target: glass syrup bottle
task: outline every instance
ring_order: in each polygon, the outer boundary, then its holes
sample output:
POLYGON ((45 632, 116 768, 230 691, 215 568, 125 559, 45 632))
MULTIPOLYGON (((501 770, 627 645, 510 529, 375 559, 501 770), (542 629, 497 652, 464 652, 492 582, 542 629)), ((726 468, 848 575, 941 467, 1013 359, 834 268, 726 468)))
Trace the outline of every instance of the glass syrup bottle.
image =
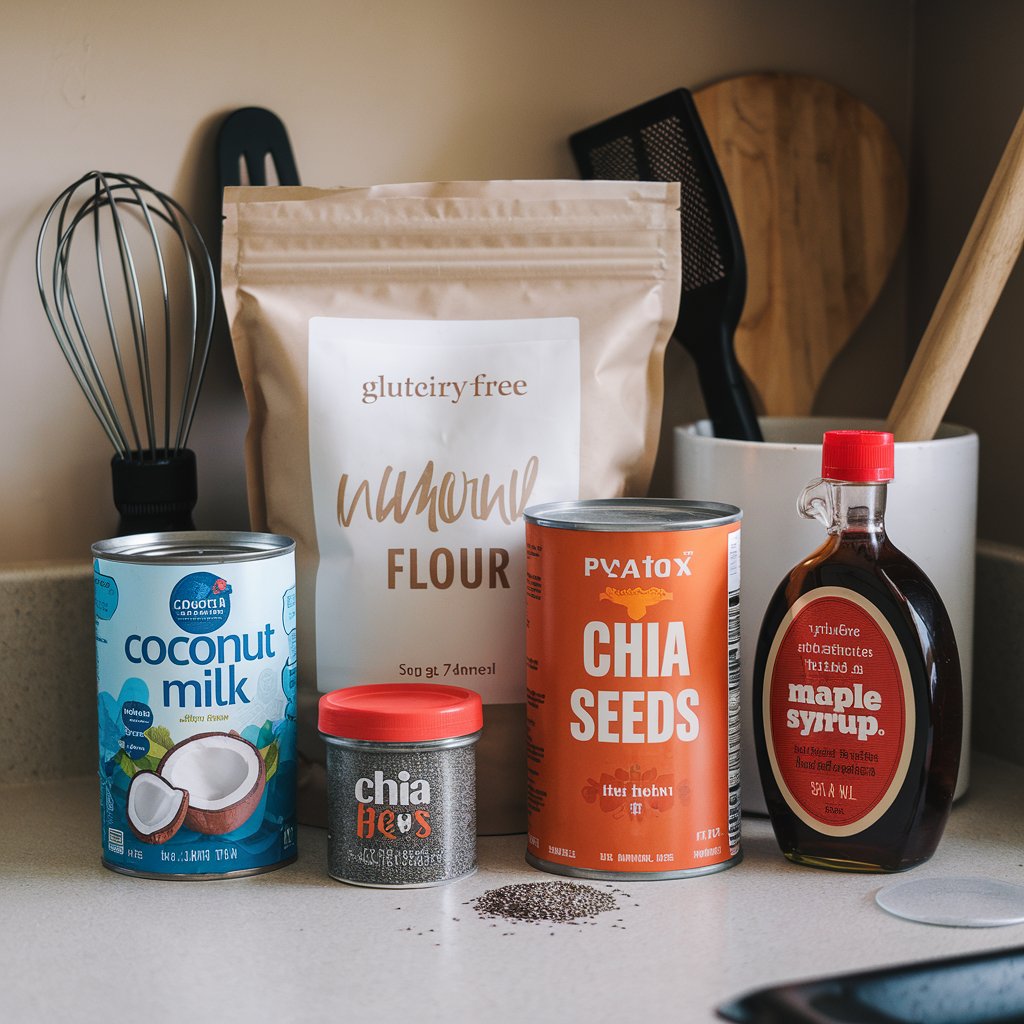
POLYGON ((819 520, 829 532, 824 544, 788 573, 772 597, 761 626, 755 659, 753 696, 758 764, 775 835, 785 857, 797 863, 840 870, 872 872, 899 872, 929 859, 940 840, 953 799, 961 747, 962 695, 959 658, 951 623, 936 590, 920 568, 889 542, 884 523, 887 484, 893 477, 893 436, 880 431, 829 431, 823 439, 822 477, 806 487, 798 503, 802 516, 819 520))

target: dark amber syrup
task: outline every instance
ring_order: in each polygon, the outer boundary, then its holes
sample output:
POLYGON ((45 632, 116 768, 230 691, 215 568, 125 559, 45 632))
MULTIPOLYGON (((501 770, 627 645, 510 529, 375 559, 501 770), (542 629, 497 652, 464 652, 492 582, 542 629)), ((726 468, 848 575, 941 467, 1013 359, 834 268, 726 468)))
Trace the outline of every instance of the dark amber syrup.
POLYGON ((756 652, 753 702, 758 761, 768 809, 777 840, 786 857, 797 863, 848 871, 893 872, 905 870, 930 858, 940 840, 948 815, 959 767, 962 720, 962 698, 959 657, 948 615, 933 585, 921 570, 880 532, 831 535, 819 549, 791 571, 776 590, 763 621, 756 652), (906 656, 912 681, 916 730, 910 763, 903 785, 891 806, 877 821, 858 834, 840 837, 823 834, 798 818, 785 801, 769 763, 762 708, 765 669, 772 642, 786 613, 800 596, 821 587, 845 587, 870 601, 890 624, 906 656))

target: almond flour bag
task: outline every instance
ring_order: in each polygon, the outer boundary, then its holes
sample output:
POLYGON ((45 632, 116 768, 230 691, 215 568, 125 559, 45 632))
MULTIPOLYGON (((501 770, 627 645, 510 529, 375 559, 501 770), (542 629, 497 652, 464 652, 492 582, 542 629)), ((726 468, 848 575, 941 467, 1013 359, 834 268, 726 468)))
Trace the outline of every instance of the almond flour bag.
POLYGON ((300 818, 324 824, 322 745, 315 732, 318 691, 365 683, 433 681, 468 687, 482 693, 486 714, 478 754, 481 833, 521 832, 525 826, 525 577, 523 509, 545 501, 644 494, 653 464, 661 415, 663 353, 677 314, 680 291, 679 193, 676 184, 602 181, 498 181, 330 189, 245 187, 225 190, 222 282, 233 342, 249 410, 246 462, 252 528, 291 536, 297 541, 300 750, 308 761, 300 787, 300 818))

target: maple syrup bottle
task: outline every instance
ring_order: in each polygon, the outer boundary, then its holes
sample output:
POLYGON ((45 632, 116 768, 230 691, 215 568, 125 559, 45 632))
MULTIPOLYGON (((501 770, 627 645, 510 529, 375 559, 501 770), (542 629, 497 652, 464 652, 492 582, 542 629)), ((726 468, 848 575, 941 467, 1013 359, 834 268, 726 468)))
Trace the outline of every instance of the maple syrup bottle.
POLYGON ((800 497, 800 514, 820 520, 829 532, 823 545, 793 569, 777 588, 762 622, 755 659, 753 704, 759 770, 775 835, 785 857, 797 863, 848 871, 897 872, 928 860, 940 840, 952 802, 960 757, 962 710, 960 664, 951 624, 936 590, 920 568, 889 542, 884 525, 887 482, 893 478, 893 436, 880 431, 830 431, 823 436, 822 479, 811 482, 800 497))

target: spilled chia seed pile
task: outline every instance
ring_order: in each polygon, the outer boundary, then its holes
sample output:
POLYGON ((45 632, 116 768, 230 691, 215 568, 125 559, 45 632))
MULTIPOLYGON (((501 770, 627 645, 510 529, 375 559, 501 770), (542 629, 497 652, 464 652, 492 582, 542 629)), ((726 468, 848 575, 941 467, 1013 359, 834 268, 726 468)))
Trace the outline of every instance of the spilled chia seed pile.
MULTIPOLYGON (((606 892, 590 885, 570 882, 553 881, 540 883, 519 883, 488 890, 475 899, 466 901, 464 905, 472 907, 481 919, 536 926, 570 925, 581 928, 585 925, 597 925, 597 916, 620 909, 619 899, 630 900, 629 894, 606 883, 606 892)), ((618 917, 610 927, 625 930, 623 919, 618 917)), ((503 931, 502 935, 513 935, 514 931, 503 931)), ((454 916, 453 921, 457 923, 461 920, 454 916)))
POLYGON ((568 882, 553 881, 542 883, 514 884, 488 891, 470 903, 482 918, 497 918, 516 923, 537 923, 580 924, 601 914, 618 909, 616 895, 626 895, 616 890, 604 892, 591 886, 568 882))

